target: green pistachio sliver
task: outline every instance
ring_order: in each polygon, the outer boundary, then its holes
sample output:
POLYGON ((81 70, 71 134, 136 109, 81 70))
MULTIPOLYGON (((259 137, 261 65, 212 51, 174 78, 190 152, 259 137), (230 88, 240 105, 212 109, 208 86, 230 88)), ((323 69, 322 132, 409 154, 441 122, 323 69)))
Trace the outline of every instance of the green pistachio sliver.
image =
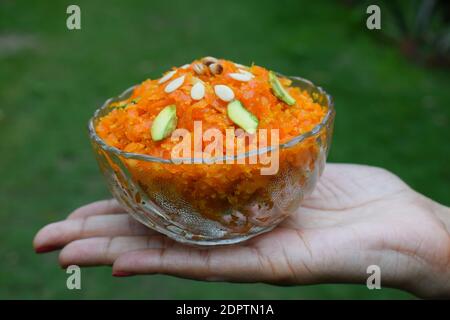
POLYGON ((227 114, 230 119, 237 125, 243 129, 250 134, 254 134, 258 126, 259 122, 256 116, 255 116, 245 108, 239 100, 234 100, 227 105, 227 114))
POLYGON ((121 103, 113 103, 109 106, 112 108, 118 109, 125 108, 128 104, 127 102, 123 101, 119 102, 121 103))
POLYGON ((269 71, 269 82, 276 97, 283 101, 289 105, 293 106, 296 102, 296 101, 286 90, 282 85, 277 77, 273 71, 269 71))
POLYGON ((129 103, 133 104, 137 104, 141 99, 141 97, 136 97, 135 99, 131 100, 131 102, 129 103))
POLYGON ((170 105, 163 108, 153 121, 151 129, 151 136, 154 141, 160 141, 164 139, 170 135, 176 128, 177 124, 176 105, 170 105))
POLYGON ((141 97, 136 97, 136 98, 132 100, 129 102, 125 101, 121 101, 118 103, 114 103, 109 106, 116 109, 126 108, 128 105, 133 104, 133 105, 137 104, 141 97))

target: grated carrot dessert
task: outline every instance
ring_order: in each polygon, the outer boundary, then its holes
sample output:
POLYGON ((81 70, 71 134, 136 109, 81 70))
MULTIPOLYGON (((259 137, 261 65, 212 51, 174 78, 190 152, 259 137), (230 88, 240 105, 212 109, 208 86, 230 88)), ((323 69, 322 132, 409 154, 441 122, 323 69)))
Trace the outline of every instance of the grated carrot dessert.
MULTIPOLYGON (((111 104, 111 111, 97 122, 95 129, 99 137, 107 144, 123 151, 169 159, 172 151, 179 141, 168 136, 174 129, 184 129, 193 133, 195 121, 201 121, 203 131, 212 128, 218 129, 225 136, 227 129, 242 129, 251 135, 257 129, 278 129, 279 143, 284 143, 301 134, 310 131, 324 119, 327 109, 306 91, 291 85, 291 79, 276 76, 265 68, 255 65, 247 67, 227 60, 206 57, 180 67, 174 67, 159 79, 149 79, 136 86, 130 98, 111 104), (248 128, 230 114, 230 104, 236 101, 248 115, 252 126, 248 128), (162 128, 156 127, 156 118, 169 106, 173 106, 173 114, 169 120, 162 120, 162 128)), ((302 184, 303 176, 294 174, 296 168, 307 168, 312 171, 320 149, 314 138, 305 140, 300 144, 279 151, 279 172, 273 175, 262 175, 260 171, 262 164, 219 163, 213 164, 169 164, 128 159, 122 159, 133 178, 152 201, 158 202, 157 194, 164 193, 167 198, 181 198, 202 216, 215 220, 232 229, 241 231, 256 223, 263 225, 265 221, 274 219, 263 212, 273 212, 274 198, 272 187, 275 180, 290 174, 295 183, 302 184), (244 215, 236 219, 223 213, 237 210, 244 215), (261 203, 262 199, 268 208, 254 208, 250 203, 261 203)), ((290 209, 280 207, 277 214, 282 215, 290 209)), ((227 155, 227 147, 223 144, 221 155, 227 155)), ((204 150, 208 144, 203 141, 200 149, 204 150)))

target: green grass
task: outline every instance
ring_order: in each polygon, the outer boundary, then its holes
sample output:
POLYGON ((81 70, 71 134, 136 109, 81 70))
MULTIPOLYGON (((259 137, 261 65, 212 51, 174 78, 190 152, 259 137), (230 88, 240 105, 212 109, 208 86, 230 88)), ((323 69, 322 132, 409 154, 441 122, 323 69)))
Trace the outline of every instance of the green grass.
POLYGON ((286 74, 303 76, 326 88, 334 97, 338 109, 330 161, 362 163, 384 167, 395 172, 417 190, 438 201, 450 206, 448 195, 450 175, 449 156, 450 79, 448 71, 428 70, 411 64, 398 54, 397 50, 375 42, 365 27, 365 9, 349 9, 332 1, 221 1, 150 1, 107 1, 76 1, 82 9, 82 31, 68 31, 65 26, 66 8, 72 1, 6 1, 0 3, 0 255, 0 298, 316 298, 411 298, 409 294, 396 290, 369 291, 364 285, 330 285, 295 287, 280 287, 258 284, 205 283, 162 276, 137 277, 129 279, 112 279, 110 267, 83 269, 81 291, 70 291, 65 288, 66 273, 58 267, 56 254, 38 256, 32 251, 31 242, 36 231, 46 223, 64 218, 74 208, 88 202, 107 197, 108 193, 91 152, 86 127, 88 118, 105 99, 148 77, 156 77, 173 65, 180 65, 197 57, 207 55, 224 57, 244 63, 254 62, 286 74))

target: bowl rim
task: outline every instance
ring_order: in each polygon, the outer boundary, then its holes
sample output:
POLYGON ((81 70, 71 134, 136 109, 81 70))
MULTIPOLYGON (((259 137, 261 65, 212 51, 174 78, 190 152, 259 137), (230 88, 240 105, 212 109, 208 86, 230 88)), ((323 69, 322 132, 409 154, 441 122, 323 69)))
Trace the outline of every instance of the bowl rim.
POLYGON ((285 76, 277 73, 277 75, 301 82, 305 83, 318 91, 322 95, 326 98, 328 111, 321 121, 312 129, 294 137, 286 142, 273 146, 262 148, 231 156, 224 155, 205 159, 203 158, 186 158, 168 159, 158 157, 149 155, 124 151, 112 146, 108 145, 103 139, 99 137, 95 129, 94 121, 102 110, 109 107, 112 102, 123 99, 134 90, 137 85, 133 85, 124 91, 118 96, 109 98, 103 103, 101 107, 96 110, 88 123, 89 136, 91 140, 100 146, 104 151, 111 152, 127 159, 131 159, 170 164, 188 163, 201 164, 209 164, 217 162, 226 163, 229 161, 234 161, 252 156, 263 154, 274 151, 292 147, 300 143, 307 138, 317 135, 322 129, 330 124, 334 120, 335 110, 333 97, 326 92, 323 88, 304 78, 297 76, 285 76))

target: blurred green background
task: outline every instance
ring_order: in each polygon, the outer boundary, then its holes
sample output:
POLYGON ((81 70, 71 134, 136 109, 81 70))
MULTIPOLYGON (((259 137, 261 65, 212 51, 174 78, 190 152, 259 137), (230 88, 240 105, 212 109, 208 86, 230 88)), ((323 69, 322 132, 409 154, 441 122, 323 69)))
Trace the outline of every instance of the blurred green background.
POLYGON ((377 41, 366 27, 365 7, 345 5, 337 1, 168 1, 21 1, 1 0, 0 8, 0 298, 262 298, 370 298, 411 298, 411 294, 391 289, 370 291, 363 285, 328 285, 297 287, 280 287, 258 284, 203 283, 163 276, 112 278, 110 268, 87 268, 82 271, 82 290, 66 290, 66 273, 57 265, 57 253, 37 256, 30 245, 35 232, 46 223, 62 219, 73 209, 85 203, 109 196, 90 148, 86 127, 88 118, 105 99, 148 77, 157 77, 171 66, 181 65, 198 57, 208 55, 223 57, 246 64, 254 62, 285 74, 303 76, 322 86, 335 97, 337 112, 335 134, 329 161, 361 163, 385 167, 397 174, 418 191, 449 206, 450 158, 450 78, 448 69, 436 68, 430 69, 410 62, 394 47, 377 41), (70 31, 66 28, 66 8, 70 3, 81 6, 82 30, 70 31))

